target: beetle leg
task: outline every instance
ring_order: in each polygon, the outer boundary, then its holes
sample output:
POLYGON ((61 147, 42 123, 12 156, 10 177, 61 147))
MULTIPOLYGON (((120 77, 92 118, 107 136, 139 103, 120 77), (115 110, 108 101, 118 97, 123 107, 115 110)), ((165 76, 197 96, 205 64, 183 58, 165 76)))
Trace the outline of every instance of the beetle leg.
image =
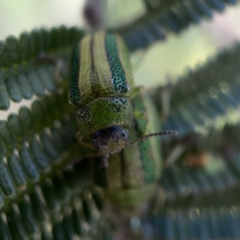
POLYGON ((91 143, 82 141, 80 140, 78 140, 79 145, 87 148, 90 148, 91 150, 95 150, 95 149, 91 143))
POLYGON ((76 138, 79 144, 79 145, 92 149, 96 150, 95 149, 93 146, 92 142, 88 141, 87 142, 85 138, 84 140, 84 136, 78 131, 76 135, 76 138))

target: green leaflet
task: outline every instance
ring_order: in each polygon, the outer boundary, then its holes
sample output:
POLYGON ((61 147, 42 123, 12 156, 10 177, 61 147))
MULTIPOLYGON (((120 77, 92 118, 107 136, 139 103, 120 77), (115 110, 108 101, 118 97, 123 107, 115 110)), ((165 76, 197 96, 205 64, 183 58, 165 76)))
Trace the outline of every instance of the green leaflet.
POLYGON ((23 33, 19 40, 10 37, 2 46, 1 59, 6 59, 1 63, 3 68, 0 80, 1 87, 0 96, 1 110, 9 109, 11 100, 17 102, 23 98, 30 99, 35 95, 42 98, 33 102, 31 108, 21 107, 18 114, 10 114, 7 120, 0 120, 0 146, 1 156, 0 163, 1 167, 0 182, 0 208, 1 212, 0 221, 0 239, 26 239, 40 237, 44 239, 60 238, 71 239, 72 235, 76 234, 83 237, 91 234, 85 226, 94 225, 97 230, 91 235, 98 234, 103 229, 96 224, 97 219, 96 214, 102 210, 102 200, 99 192, 93 189, 89 193, 86 186, 88 176, 87 169, 82 169, 83 173, 79 175, 79 171, 69 170, 63 173, 57 169, 62 170, 62 166, 68 159, 80 155, 73 146, 77 146, 75 141, 76 123, 67 101, 67 89, 60 94, 55 92, 54 68, 48 64, 35 65, 35 57, 41 50, 56 51, 67 62, 70 51, 66 48, 81 36, 81 32, 74 28, 69 29, 61 27, 48 31, 44 29, 34 30, 31 34, 23 33), (65 36, 60 43, 58 37, 65 36), (46 96, 46 90, 53 94, 46 96))
MULTIPOLYGON (((78 155, 81 149, 75 142, 76 122, 66 102, 67 92, 64 88, 62 94, 55 94, 56 87, 53 80, 54 72, 50 65, 35 65, 34 58, 42 50, 61 56, 67 61, 69 57, 69 46, 81 37, 82 32, 75 28, 60 27, 49 30, 43 29, 21 34, 19 40, 14 37, 10 37, 4 42, 0 42, 0 64, 1 68, 0 87, 0 110, 9 109, 11 101, 19 102, 23 99, 31 99, 33 95, 41 97, 33 103, 31 109, 22 106, 18 114, 11 114, 7 120, 0 122, 0 162, 1 166, 0 193, 0 239, 27 239, 32 238, 53 239, 71 239, 73 234, 87 238, 109 239, 106 233, 111 231, 109 226, 98 225, 96 218, 96 213, 100 214, 102 207, 101 197, 98 192, 85 191, 85 181, 88 177, 88 168, 81 166, 80 170, 70 170, 64 173, 59 170, 64 162, 78 155), (46 97, 46 91, 54 93, 46 97)), ((238 209, 229 207, 222 211, 199 210, 187 212, 174 212, 168 211, 166 215, 158 215, 147 220, 146 229, 153 229, 154 236, 162 238, 181 238, 186 239, 190 236, 198 237, 205 232, 208 239, 214 234, 217 226, 224 226, 225 237, 233 238, 238 235, 226 234, 225 230, 231 230, 239 218, 238 209), (208 225, 200 224, 208 222, 208 225), (192 221, 192 226, 188 223, 192 221)), ((189 1, 187 5, 183 4, 177 5, 177 11, 171 11, 171 6, 181 1, 172 1, 167 4, 170 10, 164 13, 160 12, 153 17, 149 14, 150 21, 144 19, 131 26, 130 30, 126 29, 122 32, 131 50, 145 48, 151 44, 157 39, 163 39, 165 35, 159 26, 175 32, 179 32, 195 21, 196 13, 198 18, 211 15, 212 8, 214 8, 213 1, 189 1), (198 3, 203 3, 207 8, 200 9, 198 3)), ((232 96, 237 97, 238 91, 234 92, 234 84, 229 95, 220 92, 215 100, 209 102, 210 108, 204 113, 204 107, 200 108, 203 114, 207 114, 209 118, 215 119, 214 111, 223 103, 227 110, 232 96)), ((183 134, 194 132, 196 128, 186 131, 187 127, 198 115, 196 107, 188 121, 180 114, 175 114, 170 123, 173 130, 177 126, 182 130, 183 134)), ((153 1, 145 1, 148 6, 149 12, 153 9, 153 1)), ((185 113, 188 113, 195 108, 187 105, 185 113)), ((145 231, 142 238, 150 239, 145 231)), ((217 113, 228 114, 218 108, 217 113)), ((178 106, 179 94, 174 101, 178 106)), ((207 71, 203 74, 210 77, 207 71)), ((178 178, 183 176, 177 172, 178 178)), ((165 8, 160 8, 165 12, 165 8)), ((220 67, 216 67, 217 72, 220 67)), ((180 182, 176 181, 176 185, 180 182)))

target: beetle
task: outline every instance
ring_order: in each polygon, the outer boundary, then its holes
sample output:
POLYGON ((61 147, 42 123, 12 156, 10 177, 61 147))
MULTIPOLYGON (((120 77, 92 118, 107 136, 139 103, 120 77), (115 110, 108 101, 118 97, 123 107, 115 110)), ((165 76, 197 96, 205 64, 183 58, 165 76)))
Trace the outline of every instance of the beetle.
MULTIPOLYGON (((140 88, 134 87, 130 61, 128 51, 123 41, 118 35, 107 33, 103 31, 98 31, 84 37, 77 45, 73 52, 71 62, 71 72, 69 101, 76 109, 79 122, 79 133, 77 134, 79 143, 88 141, 87 138, 93 139, 92 142, 94 148, 99 150, 99 154, 104 156, 102 165, 107 166, 107 160, 110 154, 116 153, 122 150, 125 146, 129 144, 129 131, 133 123, 133 119, 137 116, 141 118, 146 118, 146 112, 140 112, 135 109, 133 111, 132 101, 140 92, 140 88)), ((164 131, 152 135, 173 134, 176 132, 164 131)))
POLYGON ((93 137, 93 146, 101 151, 103 155, 120 151, 128 139, 128 130, 132 123, 133 119, 133 112, 130 99, 133 89, 133 79, 128 56, 127 50, 122 40, 118 36, 100 31, 92 35, 86 35, 75 48, 73 52, 71 64, 71 74, 69 99, 71 104, 77 108, 77 114, 79 121, 79 132, 78 137, 79 141, 84 141, 84 137, 93 137))

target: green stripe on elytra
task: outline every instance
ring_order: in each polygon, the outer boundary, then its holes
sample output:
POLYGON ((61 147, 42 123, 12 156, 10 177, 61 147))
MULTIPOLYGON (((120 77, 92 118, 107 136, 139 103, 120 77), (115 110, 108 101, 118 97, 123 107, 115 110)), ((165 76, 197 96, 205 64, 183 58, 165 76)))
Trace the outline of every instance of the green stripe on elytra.
POLYGON ((80 100, 80 94, 78 85, 79 77, 80 59, 79 43, 74 49, 72 54, 71 65, 71 71, 70 88, 70 101, 73 105, 77 106, 79 104, 80 100))
POLYGON ((119 93, 126 93, 128 90, 128 85, 126 80, 126 76, 120 60, 118 55, 118 51, 117 42, 115 36, 111 34, 106 34, 105 41, 105 45, 107 56, 111 71, 113 80, 114 90, 119 93))
MULTIPOLYGON (((142 165, 142 167, 145 177, 144 176, 145 183, 150 183, 156 180, 156 175, 155 162, 154 156, 151 155, 151 143, 150 138, 146 140, 138 143, 138 147, 140 152, 140 157, 142 165)), ((135 119, 136 123, 135 127, 137 132, 140 134, 139 137, 143 136, 147 127, 148 121, 147 123, 147 119, 139 117, 135 119)), ((141 98, 140 97, 136 97, 133 101, 133 105, 134 111, 136 111, 142 113, 144 117, 144 113, 147 112, 146 106, 144 104, 141 98)))
POLYGON ((147 140, 143 142, 140 142, 138 146, 139 146, 140 156, 144 173, 145 175, 145 183, 149 184, 156 180, 156 171, 154 161, 155 161, 154 156, 151 156, 151 146, 150 139, 147 140))

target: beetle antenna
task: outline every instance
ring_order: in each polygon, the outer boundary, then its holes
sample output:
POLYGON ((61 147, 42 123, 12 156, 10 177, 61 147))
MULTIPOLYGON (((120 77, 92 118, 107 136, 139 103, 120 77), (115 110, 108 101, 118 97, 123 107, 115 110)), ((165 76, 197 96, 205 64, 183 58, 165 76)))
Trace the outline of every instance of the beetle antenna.
POLYGON ((167 130, 163 131, 160 131, 155 133, 151 133, 143 136, 144 137, 138 138, 137 139, 133 141, 128 143, 127 145, 132 145, 141 141, 143 141, 151 137, 159 136, 163 136, 170 135, 174 136, 178 135, 178 132, 173 130, 167 130))
MULTIPOLYGON (((69 169, 71 167, 77 163, 81 161, 85 158, 95 157, 99 156, 103 156, 102 160, 102 164, 104 168, 107 168, 108 166, 108 162, 109 154, 104 154, 103 152, 100 152, 96 153, 92 153, 86 154, 82 156, 76 158, 65 164, 66 165, 62 168, 65 170, 69 169)), ((174 135, 172 136, 178 135, 178 133, 177 131, 167 130, 165 131, 160 131, 155 133, 151 133, 135 140, 126 144, 125 146, 129 146, 139 142, 142 141, 143 141, 151 137, 167 135, 174 135)))

